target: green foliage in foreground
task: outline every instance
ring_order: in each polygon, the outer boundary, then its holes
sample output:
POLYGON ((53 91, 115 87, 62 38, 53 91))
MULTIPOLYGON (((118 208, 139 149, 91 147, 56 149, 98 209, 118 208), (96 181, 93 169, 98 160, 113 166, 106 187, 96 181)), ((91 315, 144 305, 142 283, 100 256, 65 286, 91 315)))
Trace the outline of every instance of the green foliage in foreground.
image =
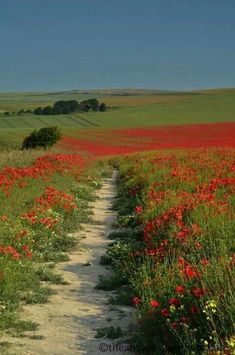
POLYGON ((223 354, 234 354, 235 346, 234 331, 235 327, 234 256, 234 232, 235 228, 234 203, 234 170, 231 164, 234 160, 234 150, 207 152, 198 150, 190 152, 166 152, 137 155, 118 159, 120 168, 119 199, 116 205, 119 215, 117 224, 118 230, 114 235, 116 242, 108 247, 106 254, 101 261, 112 266, 113 274, 98 285, 104 289, 117 288, 117 296, 111 299, 111 303, 133 304, 136 308, 135 316, 137 325, 137 332, 133 340, 139 347, 148 346, 156 349, 152 354, 160 355, 223 354))
MULTIPOLYGON (((18 311, 23 304, 45 303, 49 296, 53 294, 52 290, 48 287, 51 284, 66 284, 66 281, 52 271, 56 262, 68 260, 67 252, 75 248, 78 241, 68 234, 78 229, 81 222, 86 222, 90 216, 87 211, 88 201, 93 200, 93 190, 99 187, 99 173, 93 169, 92 175, 80 175, 78 179, 75 175, 66 173, 60 174, 56 172, 47 179, 43 176, 36 179, 28 177, 20 184, 16 183, 7 194, 0 190, 0 313, 0 331, 6 331, 14 335, 18 335, 26 330, 35 330, 36 324, 29 322, 22 322, 19 318, 18 311), (54 191, 61 194, 61 198, 57 200, 46 200, 51 203, 50 208, 43 204, 46 208, 36 208, 38 198, 45 199, 48 186, 50 186, 49 191, 54 191), (47 286, 42 285, 42 281, 47 283, 47 286)), ((43 152, 19 152, 17 166, 23 167, 27 165, 31 166, 32 161, 43 152)), ((8 158, 8 163, 14 164, 14 153, 7 153, 5 161, 2 153, 2 164, 1 168, 5 166, 5 162, 8 158)), ((56 199, 56 193, 53 198, 56 199)))

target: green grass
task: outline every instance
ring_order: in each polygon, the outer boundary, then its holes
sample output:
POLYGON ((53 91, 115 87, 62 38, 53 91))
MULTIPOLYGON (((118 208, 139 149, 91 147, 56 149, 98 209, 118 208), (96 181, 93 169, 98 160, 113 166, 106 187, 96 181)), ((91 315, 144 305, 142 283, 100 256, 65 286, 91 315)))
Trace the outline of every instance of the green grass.
MULTIPOLYGON (((143 105, 143 97, 148 101, 148 95, 136 95, 136 105, 128 107, 124 106, 120 106, 105 113, 77 113, 69 115, 51 116, 37 116, 28 114, 19 116, 14 115, 7 117, 3 115, 0 116, 0 128, 5 129, 29 129, 38 127, 55 125, 67 128, 71 127, 82 128, 107 127, 107 128, 124 127, 150 126, 154 125, 175 124, 200 123, 219 121, 233 121, 235 118, 234 114, 235 106, 235 89, 230 90, 210 91, 207 93, 189 93, 166 94, 167 97, 176 95, 176 100, 158 102, 158 103, 143 105), (139 105, 140 96, 142 100, 139 105)), ((156 98, 165 94, 159 94, 155 94, 156 98)), ((0 108, 3 101, 0 100, 0 108)), ((30 95, 27 99, 30 100, 30 95)), ((57 99, 61 97, 58 95, 57 99)))
MULTIPOLYGON (((69 171, 70 164, 67 168, 67 174, 58 172, 56 167, 50 176, 44 175, 37 179, 32 177, 30 173, 23 178, 28 185, 24 187, 18 185, 19 180, 13 182, 7 198, 2 187, 0 191, 0 234, 1 238, 0 247, 0 332, 6 331, 17 336, 27 330, 34 330, 36 324, 19 320, 19 309, 24 304, 45 303, 54 292, 50 287, 51 284, 67 284, 59 274, 54 273, 53 268, 55 263, 68 260, 68 252, 77 248, 78 241, 69 233, 78 230, 81 222, 86 223, 91 215, 88 209, 88 202, 94 200, 94 190, 100 186, 100 178, 95 174, 105 173, 101 163, 89 167, 89 171, 78 176, 73 170, 69 171), (69 194, 64 202, 68 202, 72 199, 78 208, 67 209, 69 205, 61 204, 61 198, 58 204, 54 203, 48 208, 44 208, 42 213, 41 206, 37 212, 39 224, 29 222, 22 218, 22 214, 31 213, 37 209, 36 197, 45 197, 45 191, 50 185, 57 189, 56 195, 61 191, 69 194), (56 218, 56 225, 49 227, 40 222, 42 217, 51 218, 56 218), (30 250, 29 254, 25 254, 25 246, 30 250)), ((39 151, 13 151, 0 153, 0 169, 7 165, 15 167, 33 166, 34 160, 43 153, 39 151)), ((0 351, 5 348, 7 344, 3 343, 0 346, 0 351)))
POLYGON ((98 115, 95 113, 89 113, 87 116, 90 121, 95 120, 103 127, 112 128, 149 126, 160 125, 166 125, 199 123, 227 121, 235 121, 235 91, 234 91, 217 94, 192 96, 189 99, 182 96, 181 100, 166 102, 144 106, 139 106, 127 108, 120 108, 115 110, 109 111, 104 114, 98 115))
POLYGON ((234 307, 233 270, 231 264, 234 248, 232 234, 234 230, 234 204, 232 180, 225 185, 220 183, 231 174, 231 163, 234 159, 234 151, 211 150, 206 153, 199 150, 188 152, 181 151, 173 152, 159 152, 127 156, 116 159, 116 165, 119 160, 119 173, 118 198, 115 206, 118 214, 117 227, 130 230, 130 223, 139 228, 140 234, 133 233, 132 239, 124 237, 119 228, 117 232, 116 246, 108 247, 105 255, 113 272, 110 277, 111 281, 115 280, 115 284, 107 279, 103 280, 103 288, 114 285, 125 275, 125 288, 117 293, 116 297, 110 300, 113 304, 124 303, 132 299, 136 306, 137 334, 133 340, 137 346, 157 347, 152 354, 200 354, 225 353, 224 348, 230 348, 230 353, 234 355, 234 307), (200 273, 188 275, 181 263, 186 261, 188 267, 200 273), (215 182, 214 197, 206 193, 211 187, 211 181, 215 182), (133 213, 135 205, 143 208, 140 213, 133 213), (177 285, 184 286, 183 294, 177 291, 177 285), (177 175, 172 175, 172 167, 177 167, 177 175), (182 237, 182 232, 186 233, 183 240, 176 237, 182 237), (198 194, 205 197, 198 200, 198 194), (172 217, 173 211, 179 211, 172 217), (224 168, 219 168, 222 161, 224 168), (194 293, 196 289, 201 295, 194 293), (124 259, 125 251, 128 258, 124 259), (136 190, 136 196, 131 192, 136 190), (172 307, 175 301, 179 303, 172 307), (225 208, 221 210, 222 203, 225 208), (155 251, 156 255, 151 255, 155 251))

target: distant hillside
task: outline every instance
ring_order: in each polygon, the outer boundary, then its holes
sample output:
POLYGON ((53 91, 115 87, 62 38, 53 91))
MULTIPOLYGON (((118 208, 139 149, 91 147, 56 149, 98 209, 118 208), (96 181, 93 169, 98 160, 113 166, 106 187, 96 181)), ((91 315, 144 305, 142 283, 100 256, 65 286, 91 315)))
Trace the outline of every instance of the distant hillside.
POLYGON ((45 93, 4 93, 0 94, 0 127, 2 130, 23 129, 30 129, 54 125, 62 127, 66 129, 74 128, 78 129, 83 128, 108 128, 131 127, 141 127, 158 125, 181 124, 233 121, 235 120, 235 89, 219 89, 182 92, 151 90, 114 89, 116 90, 88 90, 90 91, 79 90, 45 93), (45 106, 53 104, 57 100, 66 99, 74 99, 81 101, 90 98, 97 98, 99 101, 106 102, 110 108, 107 112, 73 113, 68 115, 52 116, 48 117, 23 114, 19 116, 13 115, 5 116, 4 111, 12 111, 21 109, 34 108, 38 106, 45 106))

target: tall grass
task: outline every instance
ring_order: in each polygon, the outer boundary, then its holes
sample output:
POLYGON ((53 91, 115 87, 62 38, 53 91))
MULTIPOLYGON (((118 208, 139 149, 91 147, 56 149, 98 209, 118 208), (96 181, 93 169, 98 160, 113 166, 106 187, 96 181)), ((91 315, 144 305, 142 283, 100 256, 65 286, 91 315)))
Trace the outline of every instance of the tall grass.
POLYGON ((1 169, 6 166, 21 167, 28 166, 32 165, 35 160, 39 157, 45 155, 45 150, 39 150, 41 149, 37 150, 11 150, 4 152, 0 152, 0 169, 1 169))
MULTIPOLYGON (((129 287, 128 294, 136 308, 136 318, 138 325, 138 335, 135 340, 140 345, 154 345, 156 350, 153 354, 233 354, 235 349, 234 334, 235 327, 234 258, 234 201, 235 175, 234 164, 235 154, 234 150, 212 150, 206 151, 197 150, 186 152, 165 152, 150 154, 135 155, 117 160, 120 171, 119 193, 121 198, 117 204, 119 215, 119 228, 127 227, 128 233, 124 231, 119 242, 124 246, 115 249, 126 257, 119 263, 120 257, 113 252, 111 256, 114 275, 125 275, 124 284, 129 287), (123 249, 128 250, 128 254, 123 253, 123 249)), ((107 254, 110 260, 110 250, 107 254)), ((122 298, 126 301, 126 296, 122 298)))
POLYGON ((35 329, 36 324, 23 322, 19 319, 18 312, 20 306, 26 303, 45 303, 51 293, 50 289, 42 285, 41 280, 53 283, 63 283, 62 279, 55 275, 51 269, 55 262, 68 260, 67 252, 76 247, 77 241, 67 234, 77 229, 82 221, 86 221, 89 216, 86 209, 88 202, 92 197, 93 189, 99 187, 99 181, 94 170, 92 175, 88 176, 83 172, 84 162, 81 157, 60 155, 58 160, 56 155, 51 154, 49 161, 45 156, 45 151, 13 151, 0 154, 0 314, 0 331, 21 332, 31 329, 35 329), (39 164, 35 167, 35 161, 38 157, 42 157, 39 164))

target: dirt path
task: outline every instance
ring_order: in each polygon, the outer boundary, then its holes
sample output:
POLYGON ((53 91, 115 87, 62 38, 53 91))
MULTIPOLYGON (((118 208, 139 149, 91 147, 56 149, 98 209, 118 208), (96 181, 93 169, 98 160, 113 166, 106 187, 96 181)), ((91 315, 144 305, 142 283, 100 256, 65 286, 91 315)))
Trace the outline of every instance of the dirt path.
POLYGON ((123 330, 127 329, 130 319, 131 309, 127 307, 119 307, 119 311, 112 309, 107 303, 112 293, 94 289, 99 279, 99 275, 106 275, 109 271, 103 266, 99 264, 100 256, 104 254, 106 246, 110 241, 106 237, 110 230, 115 219, 115 212, 111 210, 114 197, 116 194, 116 171, 111 178, 104 180, 102 188, 97 193, 97 200, 90 205, 93 214, 93 223, 83 225, 81 230, 76 235, 80 238, 82 233, 86 237, 83 241, 80 249, 70 255, 70 261, 59 264, 56 269, 70 285, 64 285, 52 286, 58 293, 51 297, 49 303, 42 305, 29 305, 24 308, 24 318, 39 323, 39 329, 35 332, 26 332, 29 337, 10 339, 14 344, 12 348, 11 354, 29 354, 34 355, 41 354, 54 355, 77 354, 111 354, 115 351, 107 351, 108 344, 112 344, 117 342, 94 338, 97 328, 113 326, 115 327, 120 326, 123 330), (91 265, 84 266, 87 263, 91 263, 91 265), (30 338, 34 335, 34 339, 30 338), (103 343, 107 345, 99 345, 103 343))

